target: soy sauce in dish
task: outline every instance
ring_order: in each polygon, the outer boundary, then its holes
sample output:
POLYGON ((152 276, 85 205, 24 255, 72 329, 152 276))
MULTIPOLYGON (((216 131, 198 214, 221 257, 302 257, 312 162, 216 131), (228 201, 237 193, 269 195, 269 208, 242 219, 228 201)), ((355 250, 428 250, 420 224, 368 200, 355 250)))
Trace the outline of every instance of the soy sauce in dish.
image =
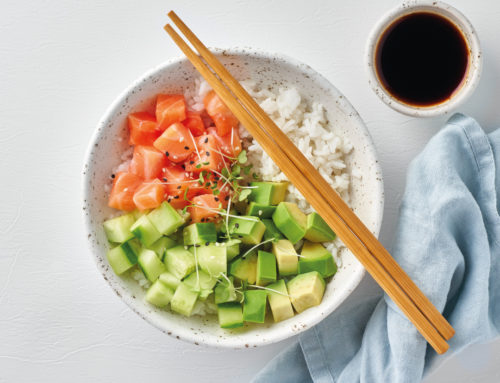
POLYGON ((466 76, 469 60, 469 49, 465 38, 456 25, 446 18, 435 13, 427 12, 417 12, 402 17, 393 22, 383 33, 376 47, 376 60, 375 64, 378 77, 385 89, 397 99, 407 104, 418 106, 431 106, 447 101, 460 86, 466 76))

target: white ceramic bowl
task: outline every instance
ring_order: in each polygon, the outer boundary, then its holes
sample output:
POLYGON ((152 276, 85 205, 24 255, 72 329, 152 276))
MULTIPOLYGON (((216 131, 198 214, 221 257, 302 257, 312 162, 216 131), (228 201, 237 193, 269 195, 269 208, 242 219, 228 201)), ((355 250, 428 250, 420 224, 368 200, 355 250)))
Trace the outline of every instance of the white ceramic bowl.
MULTIPOLYGON (((147 73, 128 87, 115 101, 106 112, 98 125, 87 152, 83 174, 84 204, 83 208, 90 248, 99 270, 111 288, 137 314, 167 334, 192 343, 235 348, 254 347, 285 339, 313 326, 337 308, 340 304, 356 287, 364 275, 364 269, 352 254, 347 250, 342 253, 342 266, 327 287, 322 303, 288 320, 274 324, 271 320, 262 325, 252 325, 230 331, 219 328, 216 317, 205 318, 194 316, 188 318, 163 310, 157 309, 144 301, 145 293, 131 277, 117 277, 110 268, 105 256, 108 246, 102 226, 103 221, 114 211, 107 207, 106 184, 110 184, 110 175, 113 168, 121 162, 120 157, 128 145, 126 139, 118 140, 127 136, 126 114, 151 106, 157 93, 181 92, 199 76, 190 63, 184 58, 177 58, 164 63, 147 73)), ((348 160, 349 169, 358 169, 361 179, 354 178, 352 184, 352 207, 369 228, 378 236, 383 212, 383 185, 382 176, 372 140, 360 117, 343 95, 323 77, 309 67, 290 58, 281 55, 264 53, 249 49, 217 51, 219 58, 239 80, 252 78, 264 87, 276 88, 284 86, 295 86, 303 96, 310 100, 320 101, 326 108, 331 125, 340 135, 348 138, 355 147, 348 160)))

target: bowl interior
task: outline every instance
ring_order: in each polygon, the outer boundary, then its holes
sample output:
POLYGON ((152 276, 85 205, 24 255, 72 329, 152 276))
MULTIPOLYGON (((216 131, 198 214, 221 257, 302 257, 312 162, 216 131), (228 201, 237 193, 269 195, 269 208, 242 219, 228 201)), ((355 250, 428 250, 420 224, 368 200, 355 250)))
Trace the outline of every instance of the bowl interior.
MULTIPOLYGON (((112 169, 120 163, 123 151, 128 148, 126 118, 129 113, 150 108, 153 104, 154 96, 159 93, 178 93, 191 86, 198 73, 185 58, 168 61, 146 74, 128 88, 110 107, 99 124, 89 148, 84 169, 84 211, 90 247, 99 269, 110 286, 135 312, 167 334, 195 343, 238 348, 255 346, 279 341, 311 327, 333 311, 355 288, 364 274, 364 269, 349 250, 342 250, 342 266, 327 287, 323 301, 319 306, 312 308, 288 320, 276 324, 269 321, 262 325, 254 325, 235 330, 224 330, 219 328, 216 317, 203 318, 198 316, 188 318, 162 310, 156 309, 144 301, 144 290, 130 277, 117 277, 110 268, 105 256, 108 247, 101 223, 114 211, 107 207, 107 193, 104 185, 109 185, 112 169)), ((359 116, 346 99, 324 78, 309 67, 285 56, 258 52, 247 48, 228 51, 216 51, 219 58, 237 79, 242 80, 252 78, 262 87, 274 89, 293 86, 309 101, 317 100, 325 106, 331 127, 340 135, 349 139, 355 148, 347 161, 350 171, 356 170, 360 177, 351 179, 351 205, 363 222, 378 236, 383 212, 383 190, 382 177, 371 138, 359 116)))

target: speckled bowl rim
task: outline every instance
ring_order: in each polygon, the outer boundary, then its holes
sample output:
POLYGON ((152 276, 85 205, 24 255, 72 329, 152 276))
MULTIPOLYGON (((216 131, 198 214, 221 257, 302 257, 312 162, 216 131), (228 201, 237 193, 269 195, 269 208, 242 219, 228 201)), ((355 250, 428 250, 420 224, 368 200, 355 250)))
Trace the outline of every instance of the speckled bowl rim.
MULTIPOLYGON (((342 93, 328 80, 309 66, 289 56, 279 53, 272 53, 250 47, 235 47, 226 49, 210 48, 214 53, 241 56, 256 56, 268 59, 277 58, 297 67, 308 75, 321 81, 334 97, 341 100, 342 108, 349 114, 350 118, 354 119, 363 132, 367 145, 365 149, 369 152, 370 157, 374 159, 373 163, 374 171, 381 177, 376 184, 375 196, 378 203, 374 204, 377 219, 374 223, 373 232, 378 237, 381 227, 384 208, 384 185, 382 172, 373 140, 365 124, 355 109, 342 93)), ((106 127, 105 123, 123 103, 132 90, 139 86, 148 78, 157 74, 172 65, 188 59, 184 56, 180 56, 169 59, 146 72, 133 82, 123 91, 119 95, 106 110, 97 125, 86 151, 82 174, 82 201, 85 208, 89 189, 91 175, 90 169, 93 147, 100 141, 106 127)), ((217 348, 224 348, 241 349, 248 348, 248 344, 236 343, 231 341, 231 337, 225 338, 223 342, 206 341, 202 342, 187 329, 185 333, 181 334, 165 328, 160 322, 140 310, 137 300, 119 291, 107 278, 104 271, 99 267, 99 254, 93 249, 91 241, 87 241, 90 250, 94 261, 100 273, 115 293, 129 308, 143 319, 167 335, 197 345, 211 346, 217 348)), ((324 315, 320 315, 307 322, 307 326, 300 328, 295 332, 283 332, 279 335, 255 342, 254 347, 275 343, 292 337, 312 327, 324 319, 343 303, 346 298, 352 293, 362 280, 366 272, 365 268, 360 264, 342 290, 337 292, 337 299, 330 305, 324 307, 324 315)), ((83 216, 88 239, 92 234, 92 227, 90 214, 86 214, 83 208, 83 216)))
POLYGON ((365 65, 369 83, 372 89, 383 102, 393 109, 407 115, 417 117, 432 117, 447 114, 467 100, 473 93, 479 82, 482 70, 482 55, 478 35, 470 21, 460 11, 448 4, 440 1, 414 0, 406 1, 388 12, 376 23, 369 36, 365 50, 365 65), (454 93, 445 102, 430 106, 415 106, 404 103, 391 95, 381 83, 375 67, 376 50, 379 39, 388 26, 398 18, 419 11, 425 11, 432 12, 450 19, 461 31, 468 44, 470 61, 465 78, 454 93))

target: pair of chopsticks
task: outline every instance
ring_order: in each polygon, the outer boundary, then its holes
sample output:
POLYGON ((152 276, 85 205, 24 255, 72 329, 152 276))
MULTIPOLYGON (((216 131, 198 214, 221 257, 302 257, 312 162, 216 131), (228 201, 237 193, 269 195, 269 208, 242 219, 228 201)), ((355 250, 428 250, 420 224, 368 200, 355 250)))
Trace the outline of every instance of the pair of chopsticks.
POLYGON ((376 281, 398 306, 438 354, 446 352, 449 347, 447 342, 454 334, 454 329, 396 262, 382 245, 290 140, 275 124, 238 82, 175 13, 171 11, 168 16, 197 51, 198 55, 168 23, 165 27, 166 31, 198 71, 212 87, 216 93, 256 140, 276 164, 309 202, 316 211, 321 212, 321 216, 359 260, 376 281))

